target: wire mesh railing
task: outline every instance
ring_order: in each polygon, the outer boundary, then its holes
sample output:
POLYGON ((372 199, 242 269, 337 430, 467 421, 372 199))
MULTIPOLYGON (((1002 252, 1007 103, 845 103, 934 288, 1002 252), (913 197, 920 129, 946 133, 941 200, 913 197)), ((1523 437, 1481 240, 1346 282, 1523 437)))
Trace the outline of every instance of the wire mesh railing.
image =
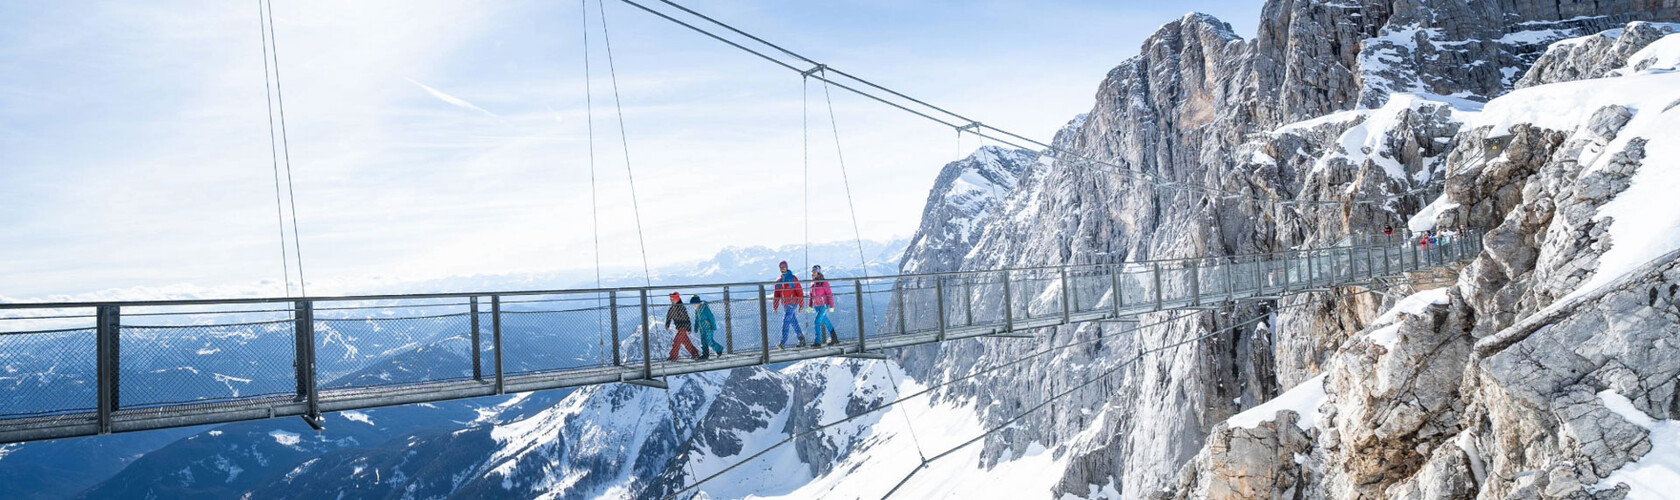
POLYGON ((812 282, 799 282, 797 295, 773 282, 493 293, 56 304, 0 304, 0 442, 186 424, 180 419, 113 427, 113 423, 209 408, 267 406, 269 414, 317 415, 323 405, 342 408, 501 393, 510 382, 524 388, 651 378, 664 374, 776 362, 944 340, 949 334, 984 335, 1094 318, 1120 316, 1347 285, 1463 260, 1478 253, 1479 239, 1465 235, 1426 246, 1405 240, 1251 255, 825 280, 830 300, 812 301, 812 282), (81 426, 71 430, 16 430, 55 418, 81 426), (378 399, 390 391, 422 392, 436 387, 435 394, 378 399), (716 360, 682 369, 698 352, 716 360), (797 351, 797 345, 815 346, 823 333, 823 350, 797 351), (690 351, 676 340, 680 333, 698 350, 690 351), (817 305, 828 321, 818 323, 817 305))

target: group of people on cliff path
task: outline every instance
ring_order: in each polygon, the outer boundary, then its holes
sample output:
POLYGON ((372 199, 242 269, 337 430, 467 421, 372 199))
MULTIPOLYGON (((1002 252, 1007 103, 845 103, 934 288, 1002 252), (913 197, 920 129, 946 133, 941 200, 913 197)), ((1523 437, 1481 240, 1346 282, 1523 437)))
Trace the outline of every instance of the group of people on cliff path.
MULTIPOLYGON (((1464 226, 1460 226, 1456 232, 1450 229, 1442 230, 1432 229, 1419 233, 1419 237, 1418 244, 1421 250, 1427 251, 1432 247, 1439 248, 1442 243, 1448 240, 1449 237, 1455 236, 1465 231, 1464 226)), ((1385 236, 1392 237, 1394 233, 1392 226, 1385 226, 1383 231, 1385 236)))
MULTIPOLYGON (((772 298, 773 307, 782 317, 780 348, 786 349, 790 328, 797 337, 797 347, 806 347, 806 338, 799 320, 799 312, 804 309, 815 310, 815 315, 812 324, 816 337, 813 346, 823 345, 826 336, 827 345, 837 345, 839 341, 836 329, 828 316, 835 306, 834 296, 820 265, 811 267, 810 283, 808 296, 799 278, 790 270, 786 261, 781 261, 779 265, 780 275, 775 282, 772 298)), ((685 349, 693 359, 706 360, 715 352, 719 355, 725 354, 725 348, 716 341, 717 322, 708 302, 697 295, 692 295, 688 303, 696 306, 692 320, 679 292, 671 292, 671 306, 666 315, 665 328, 675 331, 668 359, 676 362, 681 349, 685 349), (697 349, 690 339, 690 331, 699 333, 701 346, 697 349)))

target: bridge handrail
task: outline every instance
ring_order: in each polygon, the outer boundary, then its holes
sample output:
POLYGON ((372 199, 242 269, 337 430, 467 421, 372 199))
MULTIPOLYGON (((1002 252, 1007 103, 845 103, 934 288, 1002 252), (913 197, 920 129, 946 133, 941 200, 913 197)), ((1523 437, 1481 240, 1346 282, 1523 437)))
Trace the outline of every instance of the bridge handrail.
MULTIPOLYGON (((773 286, 775 280, 711 283, 688 283, 661 285, 594 288, 541 289, 496 291, 307 296, 192 299, 174 299, 44 302, 0 302, 0 310, 33 309, 63 309, 108 306, 133 307, 292 303, 302 300, 321 302, 433 299, 570 294, 595 294, 700 288, 773 286)), ((1238 262, 1258 257, 1273 257, 1264 260, 1276 260, 1276 256, 1295 255, 1352 249, 1370 249, 1393 246, 1397 242, 1403 247, 1409 244, 1408 237, 1395 240, 1357 245, 1335 246, 1234 255, 1130 260, 1118 262, 1015 267, 975 271, 951 271, 875 276, 832 277, 829 281, 867 280, 872 281, 962 276, 991 273, 1057 270, 1098 269, 1119 265, 1178 264, 1228 261, 1238 262)))
MULTIPOLYGON (((0 357, 23 360, 22 371, 47 377, 8 398, 16 403, 0 409, 0 443, 300 415, 315 426, 326 412, 617 382, 657 385, 663 376, 835 356, 879 356, 882 349, 981 337, 1017 337, 1036 328, 1092 321, 1135 321, 1139 314, 1169 310, 1212 310, 1243 300, 1273 300, 1291 294, 1348 286, 1391 286, 1395 277, 1475 257, 1481 242, 1473 232, 1423 250, 1406 238, 1379 243, 1251 254, 831 279, 835 304, 849 312, 829 316, 853 337, 841 343, 837 329, 826 346, 773 351, 772 317, 793 325, 802 321, 771 296, 775 282, 710 283, 573 290, 203 300, 12 304, 8 309, 94 308, 94 315, 7 316, 1 323, 78 319, 80 327, 0 332, 0 342, 15 350, 0 357), (655 314, 665 310, 660 290, 711 290, 720 358, 698 363, 655 361, 653 344, 678 346, 655 314), (277 303, 290 307, 158 312, 145 307, 277 303), (196 367, 231 367, 231 374, 213 373, 227 391, 206 386, 196 367), (595 299, 606 307, 549 306, 552 310, 524 310, 516 304, 586 302, 595 299), (366 317, 321 317, 319 311, 385 309, 366 317), (459 350, 459 358, 403 357, 430 349, 459 350), (393 301, 374 307, 316 307, 334 301, 393 301), (178 317, 176 324, 130 324, 126 317, 178 317), (204 365, 199 359, 231 360, 234 365, 204 365), (577 348, 591 337, 599 344, 587 353, 577 348), (176 370, 192 370, 194 377, 169 376, 176 370), (555 298, 508 300, 504 298, 543 295, 555 298), (459 298, 441 303, 402 303, 459 298), (452 307, 452 312, 418 311, 452 307), (332 349, 318 359, 316 349, 332 349)), ((810 333, 819 336, 814 316, 810 333)))

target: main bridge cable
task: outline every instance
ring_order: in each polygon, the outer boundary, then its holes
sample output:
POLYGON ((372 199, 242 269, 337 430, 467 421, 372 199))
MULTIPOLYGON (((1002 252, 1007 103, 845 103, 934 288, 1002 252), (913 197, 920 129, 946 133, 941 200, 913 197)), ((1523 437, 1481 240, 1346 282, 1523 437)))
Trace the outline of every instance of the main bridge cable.
POLYGON ((299 288, 300 296, 307 296, 304 264, 301 254, 301 243, 298 230, 295 190, 289 152, 289 140, 286 127, 283 95, 278 58, 278 44, 273 22, 272 2, 267 2, 267 22, 274 73, 274 93, 279 113, 281 144, 285 159, 287 194, 291 211, 291 218, 293 238, 293 247, 299 275, 299 288))
POLYGON ((279 176, 279 161, 278 140, 275 133, 273 92, 271 84, 268 28, 267 15, 264 9, 264 0, 257 0, 259 16, 259 32, 261 37, 265 83, 265 103, 267 107, 267 126, 269 134, 271 150, 271 166, 275 191, 276 211, 283 270, 283 282, 286 297, 292 297, 289 264, 290 259, 287 253, 284 207, 281 197, 281 186, 279 176))
POLYGON ((1199 191, 1223 199, 1246 199, 1265 204, 1341 206, 1367 204, 1378 205, 1409 196, 1408 192, 1363 200, 1334 201, 1330 200, 1290 200, 1286 202, 1243 192, 1233 192, 1193 182, 1164 180, 1159 174, 1137 170, 1090 158, 1068 150, 989 125, 984 125, 975 120, 862 78, 833 68, 669 0, 659 0, 663 3, 782 53, 812 67, 804 69, 708 30, 632 0, 619 0, 637 8, 785 68, 812 77, 870 99, 954 129, 973 128, 976 135, 1019 149, 1028 149, 1021 141, 1052 153, 1055 157, 1075 160, 1075 164, 1093 165, 1108 168, 1119 174, 1131 176, 1151 184, 1157 189, 1175 189, 1187 192, 1199 191), (827 75, 830 71, 846 79, 920 106, 931 111, 919 111, 906 105, 834 80, 827 75), (987 134, 986 129, 1008 138, 987 134))
MULTIPOLYGON (((595 282, 597 290, 603 288, 601 268, 601 260, 599 238, 598 195, 594 141, 591 69, 589 54, 589 32, 587 10, 588 0, 580 0, 580 18, 582 26, 582 41, 586 103, 587 145, 589 165, 593 246, 595 265, 595 282)), ((602 306, 600 293, 596 293, 597 321, 597 357, 603 356, 606 350, 604 329, 599 328, 604 311, 599 310, 602 306)))
MULTIPOLYGON (((644 267, 644 286, 651 288, 651 269, 648 261, 646 245, 635 185, 622 106, 622 101, 616 77, 616 71, 609 30, 603 0, 597 0, 597 9, 601 21, 603 36, 609 67, 609 73, 612 84, 615 108, 620 129, 621 144, 623 149, 625 164, 637 229, 638 242, 644 267)), ((682 433, 676 406, 671 395, 667 376, 666 388, 663 392, 671 417, 670 421, 674 439, 682 438, 682 433)), ((688 450, 680 450, 673 460, 682 460, 692 478, 697 476, 687 458, 688 450)), ((642 330, 644 345, 651 341, 651 327, 642 330)), ((644 318, 644 324, 650 323, 644 318)), ((673 349, 675 340, 673 336, 673 349)))
MULTIPOLYGON (((670 500, 724 474, 800 437, 825 430, 866 416, 950 385, 1006 368, 1055 352, 1111 338, 1110 336, 1095 336, 1087 339, 1074 341, 1062 345, 1049 347, 966 375, 928 386, 919 391, 876 406, 853 415, 811 428, 772 444, 764 449, 663 498, 670 500)), ((1138 324, 1123 332, 1139 333, 1144 329, 1159 326, 1205 313, 1205 311, 1184 311, 1171 317, 1145 324, 1138 324)), ((1222 332, 1218 331, 1176 343, 1145 350, 1140 349, 1134 357, 1162 351, 1205 339, 1222 332)), ((1275 308, 1274 311, 1304 307, 1311 304, 1300 304, 1275 308)), ((1373 292, 1376 288, 1342 295, 1348 297, 1373 292)), ((1299 295, 1309 292, 1293 291, 1288 295, 1299 295)), ((1408 284, 1433 283, 1431 281, 1408 282, 1408 284)), ((1401 285, 1392 284, 1385 288, 1390 288, 1401 285)))

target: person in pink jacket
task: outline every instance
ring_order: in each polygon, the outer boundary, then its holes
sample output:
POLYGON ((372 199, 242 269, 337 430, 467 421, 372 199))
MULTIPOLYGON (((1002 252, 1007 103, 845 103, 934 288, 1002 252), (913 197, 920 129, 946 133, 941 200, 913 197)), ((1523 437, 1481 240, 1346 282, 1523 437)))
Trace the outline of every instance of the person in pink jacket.
POLYGON ((824 332, 827 331, 829 338, 828 345, 838 345, 839 341, 835 328, 827 313, 834 308, 834 297, 830 285, 826 280, 819 265, 811 267, 811 281, 809 297, 809 304, 816 312, 813 326, 816 331, 816 345, 823 345, 824 332))

